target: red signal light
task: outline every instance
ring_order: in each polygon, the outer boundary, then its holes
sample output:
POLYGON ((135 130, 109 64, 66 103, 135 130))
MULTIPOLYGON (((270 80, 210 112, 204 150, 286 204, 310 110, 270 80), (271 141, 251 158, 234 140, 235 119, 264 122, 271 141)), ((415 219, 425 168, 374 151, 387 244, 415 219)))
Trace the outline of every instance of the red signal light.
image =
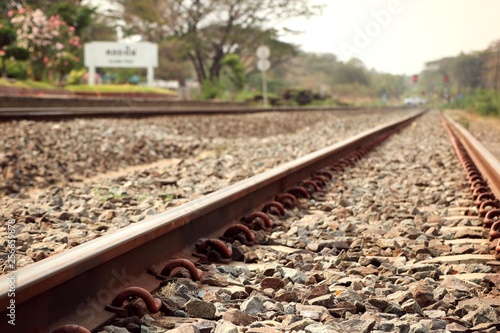
POLYGON ((414 83, 418 82, 419 76, 417 75, 413 75, 413 82, 416 82, 414 83))
POLYGON ((449 77, 450 76, 446 75, 444 77, 444 83, 449 83, 449 77))

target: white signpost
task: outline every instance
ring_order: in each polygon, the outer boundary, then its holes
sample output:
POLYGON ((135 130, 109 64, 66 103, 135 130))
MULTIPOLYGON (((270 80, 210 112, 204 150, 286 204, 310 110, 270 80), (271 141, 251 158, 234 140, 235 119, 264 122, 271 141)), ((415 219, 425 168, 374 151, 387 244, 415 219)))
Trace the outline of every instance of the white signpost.
POLYGON ((84 44, 84 65, 89 68, 88 84, 93 85, 95 81, 95 71, 96 67, 129 68, 147 68, 147 82, 148 86, 152 86, 154 77, 154 68, 158 66, 158 45, 148 42, 129 43, 107 42, 92 42, 84 44))
POLYGON ((270 69, 271 65, 270 61, 268 59, 271 53, 269 47, 263 45, 259 47, 258 48, 256 54, 258 59, 257 64, 257 68, 262 72, 263 88, 263 103, 264 107, 267 107, 267 88, 266 75, 266 71, 270 69))

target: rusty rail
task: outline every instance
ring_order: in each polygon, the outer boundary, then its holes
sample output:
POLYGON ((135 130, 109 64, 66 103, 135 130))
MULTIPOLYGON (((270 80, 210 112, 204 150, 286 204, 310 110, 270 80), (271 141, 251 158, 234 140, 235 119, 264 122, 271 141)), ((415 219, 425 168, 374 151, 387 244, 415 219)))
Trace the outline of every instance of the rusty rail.
MULTIPOLYGON (((500 238, 500 162, 476 139, 464 128, 448 117, 442 116, 442 120, 445 128, 447 130, 462 167, 466 174, 466 178, 469 183, 472 196, 480 218, 482 218, 483 227, 489 229, 489 241, 494 241, 500 238)), ((498 242, 492 243, 489 248, 495 248, 495 259, 500 261, 500 244, 498 242)))
MULTIPOLYGON (((195 200, 149 219, 96 239, 27 267, 16 272, 16 330, 27 333, 53 330, 64 325, 82 326, 92 330, 113 319, 117 315, 106 310, 105 305, 111 304, 117 295, 128 288, 138 286, 149 291, 157 290, 159 283, 155 275, 146 273, 150 267, 168 267, 169 257, 191 258, 193 245, 199 238, 215 238, 233 222, 252 212, 254 208, 273 200, 278 193, 283 193, 322 168, 332 165, 340 159, 358 152, 361 147, 387 137, 411 123, 424 112, 410 115, 401 120, 371 129, 338 143, 195 200)), ((10 301, 8 279, 3 276, 0 280, 0 299, 1 317, 6 319, 6 309, 10 301)), ((7 332, 11 327, 3 319, 0 323, 0 332, 7 332)), ((325 171, 319 179, 329 174, 325 171)))
POLYGON ((475 138, 465 129, 459 124, 450 118, 448 117, 444 117, 452 130, 460 140, 477 167, 481 172, 482 176, 486 179, 490 188, 497 198, 500 198, 500 161, 494 156, 475 138))
POLYGON ((245 113, 299 111, 385 111, 406 109, 402 106, 392 107, 341 107, 329 106, 307 107, 274 107, 270 108, 254 107, 239 107, 220 105, 214 105, 212 106, 159 106, 139 107, 135 106, 127 107, 114 107, 110 106, 100 107, 74 107, 70 108, 66 107, 16 108, 0 108, 0 121, 5 121, 15 119, 40 119, 63 118, 86 117, 114 117, 118 116, 133 117, 153 116, 162 115, 189 115, 212 114, 234 114, 245 113))

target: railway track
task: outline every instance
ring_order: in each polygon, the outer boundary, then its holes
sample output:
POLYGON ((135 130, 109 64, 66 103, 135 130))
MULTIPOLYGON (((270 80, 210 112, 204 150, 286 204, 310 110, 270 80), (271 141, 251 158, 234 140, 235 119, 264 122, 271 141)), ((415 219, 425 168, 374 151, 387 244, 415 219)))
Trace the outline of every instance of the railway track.
MULTIPOLYGON (((162 277, 157 275, 169 275, 172 269, 187 268, 192 278, 206 285, 217 284, 213 274, 213 266, 204 263, 211 260, 221 261, 223 266, 240 254, 249 262, 257 261, 256 252, 268 253, 284 260, 288 254, 294 258, 284 264, 284 270, 290 269, 302 279, 298 266, 309 272, 319 263, 312 256, 331 257, 328 265, 320 263, 314 280, 302 273, 309 285, 325 286, 328 266, 350 274, 364 277, 366 284, 378 274, 379 268, 388 269, 388 263, 405 257, 414 266, 407 269, 398 267, 398 273, 403 280, 409 271, 423 278, 436 278, 452 271, 439 268, 440 263, 449 260, 425 251, 425 247, 432 247, 417 234, 415 238, 425 245, 413 254, 405 253, 403 247, 396 247, 389 236, 386 243, 371 239, 378 247, 379 253, 362 252, 364 246, 351 237, 335 236, 341 230, 349 235, 349 228, 355 229, 354 220, 348 220, 347 227, 334 226, 338 221, 326 226, 313 222, 309 212, 329 212, 337 209, 324 204, 348 189, 348 177, 363 181, 363 170, 356 174, 356 163, 388 138, 414 122, 417 114, 403 120, 368 131, 343 142, 216 192, 143 222, 84 244, 64 253, 44 260, 16 273, 15 303, 16 332, 50 332, 61 325, 72 323, 94 330, 128 311, 135 306, 142 310, 142 305, 135 301, 124 307, 132 292, 145 293, 146 298, 159 289, 162 277), (325 231, 312 238, 295 237, 306 226, 306 220, 325 231), (239 243, 233 243, 232 250, 216 239, 223 234, 229 237, 235 236, 239 243), (237 221, 258 230, 253 237, 244 226, 227 230, 229 225, 238 225, 237 221), (265 204, 277 198, 287 207, 286 218, 274 216, 284 213, 279 203, 265 204), (271 219, 259 213, 265 205, 272 212, 271 219), (115 296, 126 288, 138 286, 143 289, 125 291, 122 298, 115 296), (254 248, 240 245, 252 241, 259 244, 254 248), (184 258, 198 262, 197 268, 184 258), (200 238, 209 239, 195 245, 200 238), (319 277, 323 267, 326 275, 319 277), (400 250, 402 255, 393 255, 400 250), (299 217, 300 223, 293 223, 299 217), (322 235, 328 237, 320 241, 322 235)), ((437 315, 423 312, 425 302, 431 302, 422 285, 421 294, 413 293, 413 304, 409 298, 398 307, 394 305, 387 293, 371 296, 365 305, 343 300, 353 284, 368 293, 358 280, 354 279, 327 287, 327 291, 314 298, 313 304, 322 304, 332 318, 346 318, 346 313, 356 312, 367 313, 376 308, 393 316, 415 313, 426 318, 437 315)), ((402 220, 408 224, 420 222, 436 223, 420 233, 434 239, 443 231, 442 220, 430 219, 422 222, 421 217, 428 214, 416 210, 404 213, 413 217, 402 220)), ((273 279, 279 273, 275 265, 268 280, 261 276, 260 285, 268 283, 275 292, 282 290, 290 291, 280 280, 296 282, 290 276, 273 279)), ((455 207, 461 219, 468 219, 467 214, 474 210, 470 201, 461 193, 449 201, 467 205, 455 207)), ((0 282, 0 303, 3 309, 9 305, 9 281, 3 278, 0 282)), ((163 299, 163 304, 146 300, 150 312, 163 311, 173 315, 172 305, 163 299)), ((336 213, 347 216, 352 215, 354 197, 338 200, 341 207, 336 213)), ((325 312, 311 320, 311 311, 317 315, 318 308, 297 308, 295 314, 318 323, 325 312)), ((375 320, 363 318, 366 326, 359 331, 369 331, 382 325, 375 320)), ((495 261, 492 254, 481 254, 479 258, 467 254, 469 259, 482 262, 495 261)), ((455 147, 461 152, 457 139, 463 135, 454 127, 447 127, 454 135, 455 147)), ((460 276, 465 280, 483 281, 488 274, 460 276)), ((482 174, 487 180, 499 173, 496 168, 482 174)), ((496 191, 494 181, 476 186, 496 191)), ((5 321, 0 324, 2 332, 13 328, 5 321)), ((240 283, 249 299, 253 289, 240 283)), ((465 226, 476 235, 484 233, 481 229, 465 226)), ((299 296, 293 303, 312 304, 299 296)), ((377 180, 367 179, 368 184, 376 190, 377 180)), ((463 257, 453 257, 453 263, 470 260, 463 257)), ((466 157, 460 157, 466 167, 472 166, 466 157)), ((261 294, 270 297, 268 288, 262 287, 261 294)), ((401 207, 403 203, 394 199, 391 204, 401 207)), ((168 280, 162 288, 172 286, 173 280, 168 280)), ((422 180, 421 186, 429 186, 430 180, 422 180)), ((474 243, 483 244, 484 240, 475 238, 474 243)), ((372 232, 368 227, 357 232, 372 232)), ((491 165, 488 161, 474 164, 491 165)), ((490 201, 489 208, 493 208, 494 202, 490 201)), ((442 311, 437 308, 426 311, 442 311)))
MULTIPOLYGON (((139 107, 135 106, 125 107, 121 106, 115 107, 47 107, 27 108, 23 107, 15 108, 0 108, 0 121, 6 121, 14 119, 54 119, 84 117, 115 117, 119 116, 128 117, 137 117, 167 115, 192 115, 215 114, 236 114, 249 113, 270 112, 269 108, 256 107, 228 106, 222 104, 220 105, 186 106, 163 106, 139 107)), ((370 107, 342 107, 323 106, 319 107, 273 107, 272 111, 302 111, 306 110, 315 111, 353 111, 396 110, 402 109, 402 107, 382 107, 378 108, 370 107)))

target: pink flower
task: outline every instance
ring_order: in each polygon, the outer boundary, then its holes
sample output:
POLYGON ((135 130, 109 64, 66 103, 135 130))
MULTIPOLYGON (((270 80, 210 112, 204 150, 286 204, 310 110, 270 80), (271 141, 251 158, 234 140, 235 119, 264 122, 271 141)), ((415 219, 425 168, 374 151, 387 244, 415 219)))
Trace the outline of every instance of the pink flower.
POLYGON ((13 16, 14 15, 14 11, 13 10, 9 10, 8 12, 8 16, 9 18, 13 16))
POLYGON ((18 13, 21 15, 25 13, 25 9, 21 7, 20 9, 19 7, 18 13))
POLYGON ((70 26, 69 29, 71 32, 74 32, 75 30, 76 29, 72 26, 70 26))
POLYGON ((4 50, 0 50, 0 56, 3 56, 1 57, 5 56, 5 51, 4 50))

